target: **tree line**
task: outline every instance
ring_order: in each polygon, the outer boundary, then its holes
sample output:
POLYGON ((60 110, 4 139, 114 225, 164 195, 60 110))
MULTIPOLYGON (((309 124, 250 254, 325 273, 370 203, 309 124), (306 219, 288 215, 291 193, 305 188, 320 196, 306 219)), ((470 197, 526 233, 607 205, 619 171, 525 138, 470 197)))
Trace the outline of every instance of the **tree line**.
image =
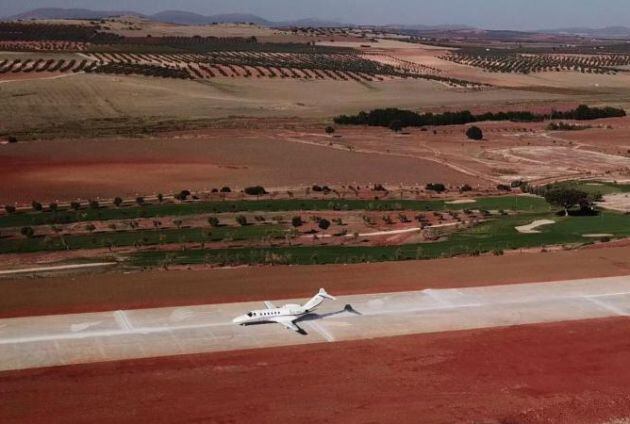
POLYGON ((581 105, 574 109, 566 111, 553 111, 547 114, 538 114, 528 111, 489 112, 476 115, 467 110, 456 112, 445 112, 440 114, 428 113, 421 114, 411 111, 394 108, 376 109, 369 112, 362 111, 355 115, 342 115, 333 119, 335 123, 341 125, 363 125, 389 127, 392 122, 399 122, 404 127, 443 126, 448 125, 461 125, 475 122, 492 121, 537 122, 554 119, 579 120, 591 120, 612 117, 621 117, 626 116, 625 110, 611 107, 598 108, 581 105))

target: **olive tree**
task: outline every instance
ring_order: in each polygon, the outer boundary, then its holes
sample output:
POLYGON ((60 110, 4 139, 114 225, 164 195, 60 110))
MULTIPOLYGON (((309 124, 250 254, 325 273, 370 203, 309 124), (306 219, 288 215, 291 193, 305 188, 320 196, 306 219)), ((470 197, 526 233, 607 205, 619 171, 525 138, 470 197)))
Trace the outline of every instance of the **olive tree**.
POLYGON ((475 126, 470 126, 466 131, 466 135, 469 139, 474 140, 482 140, 483 138, 483 133, 481 129, 479 127, 475 126))
POLYGON ((588 194, 583 191, 571 188, 566 188, 558 187, 547 190, 544 196, 546 201, 552 205, 563 208, 566 216, 568 216, 571 208, 579 204, 582 205, 588 203, 588 194))

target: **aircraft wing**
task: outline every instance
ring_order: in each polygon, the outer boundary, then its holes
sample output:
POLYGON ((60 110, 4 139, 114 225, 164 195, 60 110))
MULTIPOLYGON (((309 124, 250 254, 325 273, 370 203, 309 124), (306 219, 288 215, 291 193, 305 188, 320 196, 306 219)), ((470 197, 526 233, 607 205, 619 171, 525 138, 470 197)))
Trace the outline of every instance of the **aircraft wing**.
POLYGON ((273 318, 271 320, 282 325, 286 328, 293 331, 300 332, 301 330, 298 326, 294 324, 294 319, 295 321, 296 317, 290 316, 285 316, 281 317, 273 318))
POLYGON ((275 306, 272 302, 268 301, 264 301, 264 303, 267 309, 273 309, 277 308, 275 306))

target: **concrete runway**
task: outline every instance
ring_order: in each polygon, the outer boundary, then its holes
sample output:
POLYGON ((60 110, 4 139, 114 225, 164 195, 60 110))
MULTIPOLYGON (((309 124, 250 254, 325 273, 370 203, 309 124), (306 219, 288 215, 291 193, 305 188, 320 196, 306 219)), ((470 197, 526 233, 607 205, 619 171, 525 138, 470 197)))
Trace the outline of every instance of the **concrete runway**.
MULTIPOLYGON (((275 323, 243 327, 232 324, 233 318, 250 310, 265 308, 261 302, 194 306, 4 319, 0 320, 0 370, 21 369, 137 358, 339 341, 424 333, 620 316, 630 315, 630 276, 543 283, 361 295, 342 296, 335 302, 326 302, 317 312, 296 323, 309 334, 299 335, 275 323)), ((287 303, 304 303, 306 299, 274 301, 277 307, 287 303)))

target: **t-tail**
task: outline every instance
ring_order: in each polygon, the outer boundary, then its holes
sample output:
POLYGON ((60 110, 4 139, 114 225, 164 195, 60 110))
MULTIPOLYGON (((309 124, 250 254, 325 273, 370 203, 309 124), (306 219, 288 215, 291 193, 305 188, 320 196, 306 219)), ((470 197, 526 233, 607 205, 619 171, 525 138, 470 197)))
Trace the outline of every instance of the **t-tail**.
POLYGON ((318 307, 325 299, 332 300, 336 300, 336 297, 329 295, 322 287, 316 295, 312 298, 303 306, 307 311, 311 311, 318 307))

